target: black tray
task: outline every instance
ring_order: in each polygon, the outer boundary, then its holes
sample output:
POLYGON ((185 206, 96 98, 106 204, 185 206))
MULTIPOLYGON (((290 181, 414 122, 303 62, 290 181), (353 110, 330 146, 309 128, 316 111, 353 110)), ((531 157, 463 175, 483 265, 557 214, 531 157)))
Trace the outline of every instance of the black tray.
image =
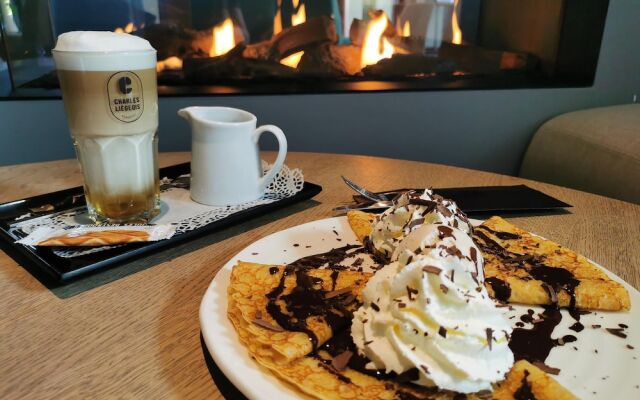
MULTIPOLYGON (((302 190, 293 196, 268 204, 260 205, 232 214, 227 217, 204 226, 175 236, 167 240, 137 244, 131 244, 91 254, 69 258, 58 257, 49 247, 26 246, 13 243, 20 238, 9 232, 10 225, 14 224, 19 216, 30 213, 34 216, 39 216, 72 210, 85 204, 82 186, 6 203, 0 205, 0 239, 9 247, 7 253, 20 263, 44 272, 58 282, 63 283, 94 271, 107 268, 155 250, 169 247, 204 234, 213 232, 232 225, 247 221, 252 218, 266 214, 272 211, 313 197, 322 191, 322 187, 306 181, 302 190), (32 211, 41 207, 42 211, 32 211)), ((190 163, 185 163, 160 169, 160 176, 174 179, 182 175, 190 173, 190 163)))

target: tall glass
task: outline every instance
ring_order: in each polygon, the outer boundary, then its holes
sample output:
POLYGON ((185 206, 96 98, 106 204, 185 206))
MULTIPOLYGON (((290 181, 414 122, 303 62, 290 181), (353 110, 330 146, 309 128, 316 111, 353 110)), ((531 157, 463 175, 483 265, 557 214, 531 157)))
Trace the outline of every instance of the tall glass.
POLYGON ((156 71, 156 51, 149 46, 149 49, 96 51, 54 50, 53 55, 55 60, 69 126, 84 178, 84 188, 89 215, 96 223, 131 223, 148 222, 159 213, 159 180, 157 160, 157 139, 158 117, 156 71))

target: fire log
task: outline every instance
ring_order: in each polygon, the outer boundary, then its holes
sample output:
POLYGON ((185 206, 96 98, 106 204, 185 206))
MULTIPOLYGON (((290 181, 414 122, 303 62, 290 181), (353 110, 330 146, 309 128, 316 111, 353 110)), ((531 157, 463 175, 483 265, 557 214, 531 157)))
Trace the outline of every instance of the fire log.
POLYGON ((312 45, 326 42, 331 43, 337 43, 338 38, 334 23, 332 19, 325 16, 310 19, 303 23, 283 30, 272 39, 272 58, 279 59, 304 49, 312 45))
POLYGON ((201 84, 213 84, 220 83, 221 80, 243 80, 280 77, 281 78, 291 78, 298 75, 295 69, 283 65, 277 62, 253 59, 243 57, 245 46, 241 44, 222 56, 209 58, 188 58, 184 60, 183 69, 186 79, 194 83, 201 84))
POLYGON ((446 73, 450 73, 454 71, 455 66, 453 62, 420 54, 395 54, 390 58, 381 59, 378 63, 365 67, 362 71, 363 75, 367 77, 378 78, 400 78, 417 77, 431 74, 446 73))
POLYGON ((326 43, 306 49, 298 66, 300 73, 316 76, 347 76, 356 74, 361 70, 360 63, 361 51, 360 47, 349 45, 338 46, 338 45, 326 43))
POLYGON ((475 73, 488 74, 497 73, 504 70, 534 70, 539 64, 539 60, 531 54, 487 49, 481 47, 470 45, 456 45, 448 43, 442 43, 439 52, 439 56, 444 59, 452 60, 461 70, 475 73))
POLYGON ((199 31, 171 25, 159 24, 147 26, 131 33, 137 36, 142 37, 149 41, 154 48, 157 49, 157 56, 158 60, 162 60, 172 56, 176 56, 181 58, 200 55, 206 56, 211 46, 212 39, 211 30, 205 30, 199 31))

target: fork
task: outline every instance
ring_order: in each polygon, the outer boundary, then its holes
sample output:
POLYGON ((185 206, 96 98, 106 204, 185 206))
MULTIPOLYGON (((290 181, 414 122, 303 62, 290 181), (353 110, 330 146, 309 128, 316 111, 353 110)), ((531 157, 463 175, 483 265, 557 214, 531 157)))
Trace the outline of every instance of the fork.
POLYGON ((344 182, 352 189, 366 198, 370 200, 375 202, 384 201, 390 201, 384 194, 379 194, 371 192, 364 188, 358 185, 344 176, 341 176, 344 182))

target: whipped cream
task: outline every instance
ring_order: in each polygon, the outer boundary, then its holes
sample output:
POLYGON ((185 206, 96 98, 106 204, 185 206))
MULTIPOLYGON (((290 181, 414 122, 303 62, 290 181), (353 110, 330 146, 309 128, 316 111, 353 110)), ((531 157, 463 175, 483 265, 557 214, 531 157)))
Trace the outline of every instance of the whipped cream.
POLYGON ((397 246, 405 236, 423 224, 439 223, 460 229, 469 234, 472 232, 472 227, 466 216, 457 206, 455 202, 443 198, 427 189, 422 193, 415 191, 409 191, 394 200, 394 205, 378 216, 374 220, 372 232, 369 239, 374 253, 388 261, 394 260, 392 256, 397 246))
POLYGON ((372 361, 366 367, 399 374, 415 368, 419 373, 419 379, 413 383, 425 386, 433 386, 462 393, 470 393, 491 389, 491 384, 504 378, 514 362, 514 357, 508 346, 508 339, 512 329, 502 310, 491 300, 483 283, 483 260, 479 250, 464 231, 441 224, 430 224, 421 226, 410 233, 397 248, 394 261, 377 272, 369 281, 363 291, 363 305, 354 313, 352 336, 359 352, 372 361))
POLYGON ((148 41, 140 37, 124 33, 120 33, 104 31, 72 31, 59 35, 54 50, 59 51, 82 52, 80 51, 99 52, 140 51, 143 50, 154 50, 148 41))

